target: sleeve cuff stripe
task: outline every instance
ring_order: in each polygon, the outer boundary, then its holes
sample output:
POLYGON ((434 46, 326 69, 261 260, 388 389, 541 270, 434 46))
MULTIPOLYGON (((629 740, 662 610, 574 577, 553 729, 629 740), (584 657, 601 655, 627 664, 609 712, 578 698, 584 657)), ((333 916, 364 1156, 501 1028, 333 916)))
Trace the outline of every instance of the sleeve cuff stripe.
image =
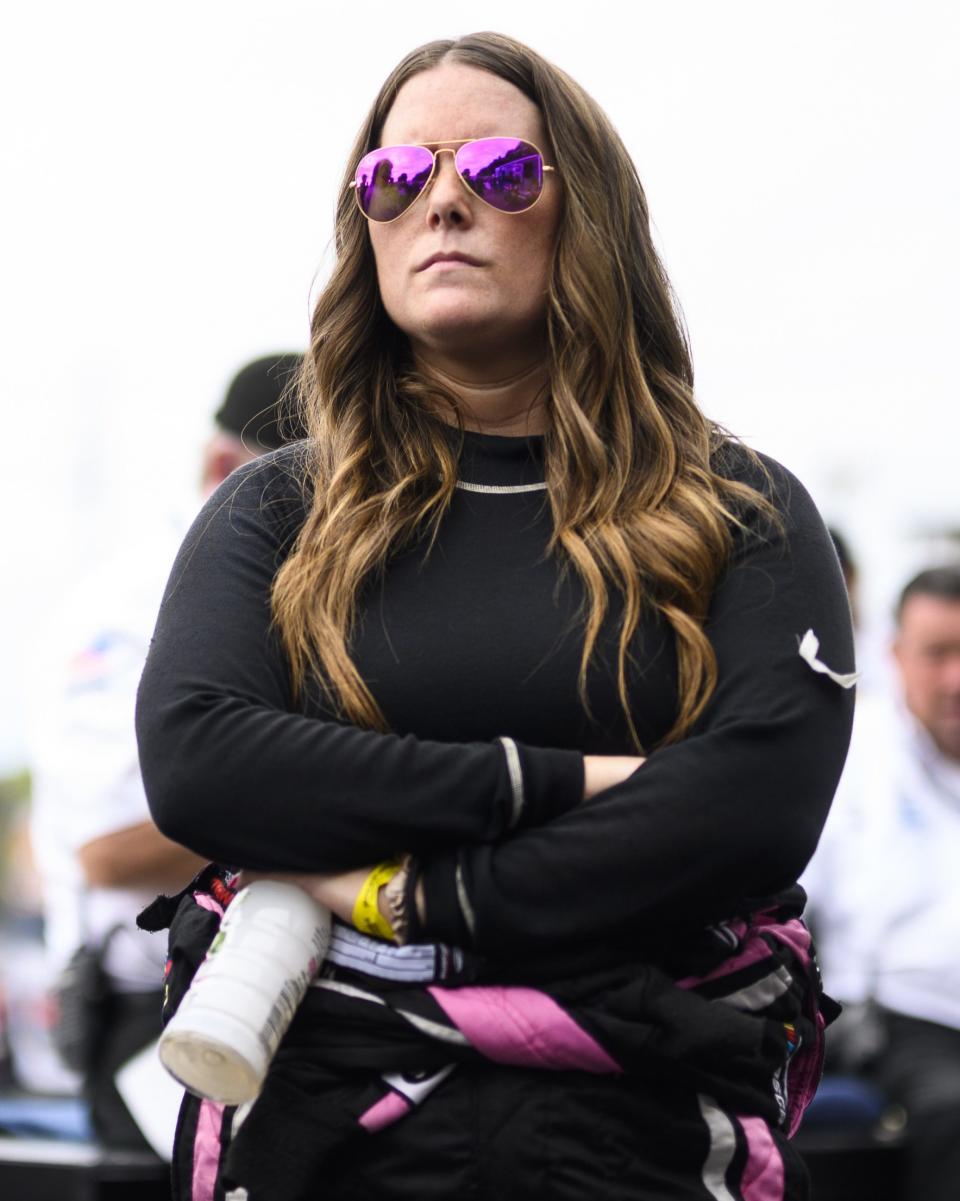
POLYGON ((458 863, 456 868, 455 879, 457 897, 463 918, 471 938, 475 936, 476 921, 474 909, 468 896, 463 875, 462 865, 458 863))
POLYGON ((508 737, 498 738, 504 750, 511 788, 512 800, 511 813, 508 828, 512 829, 516 826, 521 816, 525 803, 523 775, 519 751, 514 740, 508 737))

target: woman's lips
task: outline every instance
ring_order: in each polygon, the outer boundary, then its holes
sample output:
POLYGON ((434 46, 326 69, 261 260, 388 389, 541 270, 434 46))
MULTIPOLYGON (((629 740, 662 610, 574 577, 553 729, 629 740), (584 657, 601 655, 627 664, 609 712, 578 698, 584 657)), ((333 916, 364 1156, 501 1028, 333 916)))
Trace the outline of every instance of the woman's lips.
POLYGON ((470 256, 454 252, 446 253, 441 252, 431 256, 423 262, 417 270, 424 271, 429 269, 444 270, 460 267, 469 266, 477 267, 481 265, 480 261, 470 256))

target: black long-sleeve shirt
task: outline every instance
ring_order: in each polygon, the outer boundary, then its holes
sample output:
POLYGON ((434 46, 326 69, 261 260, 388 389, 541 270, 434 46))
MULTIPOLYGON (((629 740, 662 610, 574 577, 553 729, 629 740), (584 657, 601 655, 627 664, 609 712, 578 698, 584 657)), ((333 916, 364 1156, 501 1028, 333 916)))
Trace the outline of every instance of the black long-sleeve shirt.
MULTIPOLYGON (((430 555, 418 546, 395 557, 363 594, 352 654, 390 723, 391 734, 361 730, 332 718, 315 696, 301 711, 292 705, 288 670, 270 619, 270 585, 305 516, 295 446, 265 457, 232 476, 202 510, 174 566, 142 683, 137 718, 144 782, 156 822, 167 835, 221 862, 263 869, 332 871, 365 865, 402 850, 416 855, 425 886, 426 916, 416 936, 461 945, 506 961, 599 939, 695 926, 733 913, 745 898, 769 895, 793 883, 814 849, 844 761, 853 696, 800 659, 799 638, 812 627, 829 666, 849 672, 853 654, 847 601, 832 544, 806 491, 784 468, 766 459, 770 481, 735 444, 724 449, 725 471, 766 491, 783 515, 782 531, 757 518, 754 529, 736 532, 733 558, 712 596, 706 628, 717 656, 720 681, 707 709, 686 739, 657 751, 624 783, 581 805, 585 753, 632 753, 615 683, 617 603, 612 604, 588 678, 590 717, 577 694, 583 592, 577 577, 544 553, 551 527, 543 484, 541 440, 467 434, 457 492, 430 555)), ((646 746, 655 745, 675 720, 677 693, 674 641, 663 622, 648 614, 638 631, 628 678, 632 717, 646 746)))

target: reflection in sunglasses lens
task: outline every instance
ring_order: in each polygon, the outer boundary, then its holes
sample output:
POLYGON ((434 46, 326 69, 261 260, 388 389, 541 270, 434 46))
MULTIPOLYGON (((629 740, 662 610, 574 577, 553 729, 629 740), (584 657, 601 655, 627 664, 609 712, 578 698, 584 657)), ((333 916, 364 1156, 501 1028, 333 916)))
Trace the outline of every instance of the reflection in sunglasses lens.
POLYGON ((506 212, 519 212, 532 206, 542 192, 543 176, 543 163, 539 152, 530 144, 521 140, 505 138, 487 138, 468 143, 457 152, 457 168, 465 182, 478 197, 499 210, 506 212))
POLYGON ((397 146, 372 151, 362 159, 356 173, 357 195, 363 212, 373 220, 383 222, 391 221, 403 213, 419 195, 429 178, 433 164, 433 154, 423 147, 397 146))

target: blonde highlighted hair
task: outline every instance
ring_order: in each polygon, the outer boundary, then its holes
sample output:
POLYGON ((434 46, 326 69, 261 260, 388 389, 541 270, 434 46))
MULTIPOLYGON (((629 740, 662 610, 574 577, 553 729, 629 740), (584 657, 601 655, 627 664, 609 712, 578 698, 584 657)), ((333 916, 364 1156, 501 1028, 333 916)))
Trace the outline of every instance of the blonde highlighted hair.
POLYGON ((563 211, 550 277, 546 321, 551 356, 545 470, 553 524, 552 553, 578 574, 585 588, 580 693, 586 708, 586 673, 614 590, 624 599, 619 633, 618 688, 627 722, 639 749, 627 693, 628 652, 645 608, 663 617, 675 634, 679 679, 679 710, 666 742, 683 736, 700 715, 716 684, 716 659, 703 628, 709 597, 732 549, 731 528, 745 505, 773 512, 760 492, 720 476, 712 464, 722 436, 695 405, 689 348, 665 271, 652 244, 645 196, 631 159, 603 111, 572 79, 524 45, 499 34, 481 33, 450 41, 434 41, 409 54, 386 80, 356 140, 341 193, 336 222, 337 262, 315 306, 300 396, 312 438, 308 461, 310 510, 292 552, 275 577, 272 606, 298 696, 314 678, 335 710, 357 725, 384 730, 382 710, 351 659, 350 644, 361 589, 400 548, 435 534, 454 493, 458 454, 435 417, 438 404, 457 414, 456 399, 415 372, 404 335, 392 324, 381 303, 367 228, 348 186, 355 165, 377 142, 397 92, 410 77, 443 63, 459 63, 487 71, 513 84, 539 107, 563 193, 563 211))

